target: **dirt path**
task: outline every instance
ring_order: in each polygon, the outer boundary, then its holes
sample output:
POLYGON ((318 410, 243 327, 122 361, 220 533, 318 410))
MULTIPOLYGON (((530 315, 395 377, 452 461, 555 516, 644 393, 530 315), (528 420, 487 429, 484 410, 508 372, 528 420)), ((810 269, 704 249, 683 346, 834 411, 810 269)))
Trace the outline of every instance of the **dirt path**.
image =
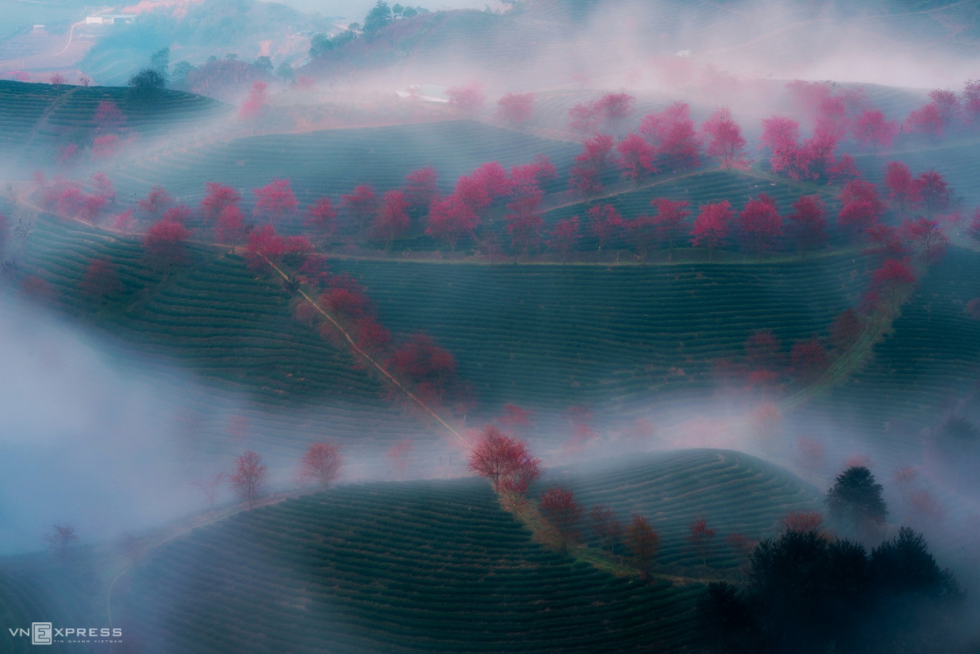
MULTIPOLYGON (((468 448, 472 445, 455 429, 450 425, 434 410, 407 388, 383 366, 361 348, 357 344, 348 332, 325 310, 300 287, 297 291, 300 296, 335 327, 344 337, 353 351, 369 363, 391 383, 451 433, 463 445, 468 448)), ((290 277, 279 267, 269 260, 265 259, 266 263, 286 282, 290 282, 290 277)))

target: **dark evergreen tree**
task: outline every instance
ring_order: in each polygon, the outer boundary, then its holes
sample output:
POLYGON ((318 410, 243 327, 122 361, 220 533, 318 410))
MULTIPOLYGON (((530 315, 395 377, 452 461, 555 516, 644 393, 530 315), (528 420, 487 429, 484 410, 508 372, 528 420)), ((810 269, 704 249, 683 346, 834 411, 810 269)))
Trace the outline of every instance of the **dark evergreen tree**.
POLYGON ((144 68, 130 78, 128 84, 130 88, 127 93, 129 97, 138 102, 151 102, 160 97, 166 85, 166 81, 159 72, 150 68, 144 68))
POLYGON ((375 6, 370 10, 365 18, 363 30, 366 34, 372 34, 391 23, 393 19, 392 11, 388 4, 383 0, 378 0, 375 6))
POLYGON ((868 468, 863 466, 852 466, 838 476, 833 487, 828 491, 826 499, 831 517, 843 526, 850 528, 865 536, 875 533, 884 523, 888 513, 886 504, 882 496, 883 487, 875 481, 874 476, 868 468))

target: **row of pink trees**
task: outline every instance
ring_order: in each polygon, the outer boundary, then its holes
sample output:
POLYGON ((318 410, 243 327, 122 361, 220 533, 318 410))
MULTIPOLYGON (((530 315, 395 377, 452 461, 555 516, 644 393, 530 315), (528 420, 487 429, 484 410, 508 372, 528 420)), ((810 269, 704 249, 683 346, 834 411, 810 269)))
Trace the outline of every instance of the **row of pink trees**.
POLYGON ((638 131, 630 133, 617 142, 610 134, 596 133, 583 141, 583 150, 575 159, 570 171, 569 188, 586 197, 598 195, 604 190, 603 182, 617 168, 623 178, 638 182, 661 171, 674 171, 699 168, 703 154, 716 158, 726 168, 740 167, 746 164, 744 150, 746 142, 738 125, 727 108, 719 109, 698 128, 690 116, 689 104, 677 102, 658 112, 652 112, 643 118, 638 131))
POLYGON ((853 158, 848 155, 835 156, 836 147, 851 138, 860 147, 877 153, 891 148, 899 134, 926 138, 933 142, 941 140, 947 132, 980 126, 980 82, 972 81, 966 83, 962 99, 950 90, 935 90, 929 93, 929 102, 914 110, 902 122, 888 119, 882 110, 871 106, 862 90, 851 90, 835 93, 830 84, 799 82, 789 83, 788 89, 798 111, 812 127, 812 136, 800 141, 800 120, 785 116, 773 116, 764 120, 760 147, 770 152, 770 165, 773 172, 786 175, 793 179, 824 179, 830 182, 842 181, 858 177, 853 158))

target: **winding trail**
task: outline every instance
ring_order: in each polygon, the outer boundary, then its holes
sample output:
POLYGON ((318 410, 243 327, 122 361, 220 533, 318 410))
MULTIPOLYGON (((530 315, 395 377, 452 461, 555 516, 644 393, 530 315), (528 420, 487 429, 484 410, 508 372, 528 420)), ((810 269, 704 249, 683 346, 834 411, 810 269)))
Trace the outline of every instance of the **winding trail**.
POLYGON ((67 42, 63 49, 54 55, 55 56, 61 55, 68 50, 72 43, 73 39, 74 29, 78 26, 86 24, 85 21, 80 21, 71 25, 69 33, 69 37, 67 42))
MULTIPOLYGON (((355 352, 367 361, 388 380, 459 440, 467 448, 471 447, 470 443, 455 429, 450 425, 436 412, 407 388, 383 366, 357 345, 355 341, 347 331, 325 310, 304 291, 300 288, 297 292, 302 297, 336 328, 344 337, 355 352)), ((289 282, 291 278, 270 260, 265 258, 266 263, 281 276, 284 281, 289 282)))

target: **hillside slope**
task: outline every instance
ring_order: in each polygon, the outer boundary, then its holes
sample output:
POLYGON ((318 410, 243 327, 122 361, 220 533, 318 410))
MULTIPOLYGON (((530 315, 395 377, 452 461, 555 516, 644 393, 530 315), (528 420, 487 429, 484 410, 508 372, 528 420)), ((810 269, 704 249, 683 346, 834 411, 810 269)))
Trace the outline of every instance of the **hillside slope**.
POLYGON ((136 625, 149 652, 196 651, 284 652, 447 652, 630 652, 652 647, 659 651, 674 651, 685 642, 692 627, 691 608, 700 586, 646 585, 635 579, 620 579, 542 548, 498 503, 484 480, 466 480, 345 487, 241 514, 163 546, 134 569, 128 591, 113 597, 114 609, 126 623, 136 625))
POLYGON ((80 149, 88 147, 95 136, 94 116, 101 101, 114 101, 124 115, 123 137, 137 136, 143 138, 161 135, 172 129, 186 130, 223 112, 224 105, 209 98, 168 89, 150 103, 131 98, 127 87, 89 87, 28 83, 0 80, 0 146, 6 154, 2 163, 14 176, 25 177, 25 172, 54 163, 57 148, 74 143, 80 149))
POLYGON ((472 384, 481 403, 489 408, 512 401, 556 408, 585 404, 608 413, 648 402, 665 403, 678 392, 703 392, 710 384, 717 359, 741 357, 743 343, 753 330, 770 329, 786 343, 826 334, 835 315, 857 301, 866 281, 865 262, 844 254, 816 259, 760 264, 685 264, 652 266, 512 265, 477 266, 363 261, 336 261, 333 268, 355 275, 369 290, 383 323, 402 332, 426 330, 457 356, 461 376, 472 384))

